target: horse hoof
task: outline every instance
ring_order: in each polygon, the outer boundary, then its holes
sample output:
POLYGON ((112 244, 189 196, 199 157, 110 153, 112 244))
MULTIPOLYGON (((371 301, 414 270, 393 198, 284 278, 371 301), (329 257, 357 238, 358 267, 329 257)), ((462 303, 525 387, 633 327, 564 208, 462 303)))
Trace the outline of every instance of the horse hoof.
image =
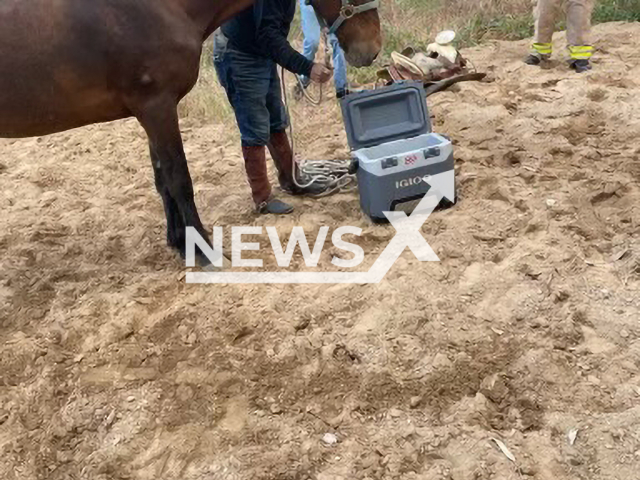
POLYGON ((201 271, 210 273, 221 272, 222 270, 222 268, 214 266, 213 264, 208 264, 210 265, 202 266, 201 267, 201 271))
POLYGON ((221 267, 216 266, 211 263, 207 265, 201 265, 201 267, 202 271, 207 272, 218 272, 225 271, 229 270, 231 266, 231 262, 227 257, 223 257, 223 266, 221 267))
POLYGON ((196 260, 199 267, 206 271, 221 271, 230 269, 232 265, 230 258, 225 255, 222 256, 222 267, 213 265, 207 257, 203 255, 197 255, 196 260))

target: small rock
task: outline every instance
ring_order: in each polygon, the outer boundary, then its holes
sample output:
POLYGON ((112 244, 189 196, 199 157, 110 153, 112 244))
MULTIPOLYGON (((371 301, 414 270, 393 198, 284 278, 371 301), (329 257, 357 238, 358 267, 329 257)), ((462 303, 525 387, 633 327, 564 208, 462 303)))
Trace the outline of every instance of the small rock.
POLYGON ((127 399, 128 402, 132 402, 135 401, 135 397, 133 396, 129 396, 127 399))
POLYGON ((629 337, 629 333, 628 331, 623 329, 622 331, 621 329, 620 336, 625 339, 629 337))
POLYGON ((526 182, 529 183, 535 178, 535 174, 532 172, 525 170, 524 170, 518 173, 518 175, 526 182))
POLYGON ((506 190, 500 188, 497 188, 491 192, 488 196, 488 199, 491 200, 501 201, 506 203, 510 203, 509 193, 505 191, 506 190))
POLYGON ((322 438, 322 442, 326 445, 334 445, 338 443, 338 439, 336 435, 332 433, 325 433, 323 437, 322 438))
POLYGON ((311 322, 311 318, 310 317, 306 317, 299 320, 297 324, 293 327, 296 331, 300 331, 305 329, 309 326, 311 322))
POLYGON ((364 457, 361 461, 362 468, 365 470, 371 468, 375 466, 380 462, 380 458, 379 455, 374 454, 370 454, 370 455, 364 457))
POLYGON ((423 399, 422 396, 415 396, 410 399, 410 407, 413 409, 417 408, 421 403, 423 399))
POLYGON ((398 418, 402 415, 402 411, 396 408, 391 408, 389 411, 389 415, 393 418, 398 418))
POLYGON ((416 429, 414 424, 410 424, 401 430, 400 435, 401 437, 406 439, 412 436, 416 433, 416 429))
POLYGON ((509 390, 505 380, 500 374, 495 374, 484 379, 481 384, 480 391, 482 394, 494 402, 499 403, 508 396, 509 390))
POLYGON ((523 162, 519 153, 515 151, 510 151, 506 153, 504 157, 508 164, 512 166, 519 165, 523 162))
POLYGON ((525 263, 519 268, 520 272, 524 274, 526 276, 530 278, 535 280, 539 278, 542 274, 543 272, 540 270, 530 265, 525 263))
POLYGON ((276 404, 274 404, 270 406, 270 412, 275 415, 281 414, 283 411, 282 407, 276 404))
POLYGON ((452 364, 451 362, 445 354, 441 353, 437 353, 434 358, 432 364, 434 368, 447 368, 451 366, 452 364))
POLYGON ((545 203, 546 203, 547 207, 551 208, 555 206, 557 203, 557 201, 553 199, 547 199, 545 203))
POLYGON ((548 326, 549 324, 549 320, 543 317, 539 317, 534 319, 533 319, 530 324, 532 328, 536 329, 540 328, 544 328, 548 326))
POLYGON ((73 458, 71 454, 64 452, 57 451, 56 454, 56 458, 57 462, 62 463, 62 464, 71 462, 73 458))
POLYGON ((47 340, 51 343, 56 345, 61 343, 62 339, 62 333, 59 331, 56 330, 48 332, 47 336, 47 340))
POLYGON ((526 463, 522 465, 521 464, 520 471, 521 473, 526 476, 534 477, 537 475, 538 471, 535 465, 526 463))

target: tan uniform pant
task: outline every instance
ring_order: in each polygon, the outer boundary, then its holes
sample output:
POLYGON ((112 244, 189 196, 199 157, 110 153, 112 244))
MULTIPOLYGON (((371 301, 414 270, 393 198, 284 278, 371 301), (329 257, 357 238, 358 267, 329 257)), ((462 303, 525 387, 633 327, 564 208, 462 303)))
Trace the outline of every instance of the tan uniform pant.
POLYGON ((595 0, 538 0, 535 12, 535 29, 534 50, 542 54, 550 54, 552 39, 558 14, 561 7, 566 8, 567 28, 567 36, 569 47, 574 58, 589 58, 592 49, 581 50, 581 47, 591 46, 591 19, 595 0))

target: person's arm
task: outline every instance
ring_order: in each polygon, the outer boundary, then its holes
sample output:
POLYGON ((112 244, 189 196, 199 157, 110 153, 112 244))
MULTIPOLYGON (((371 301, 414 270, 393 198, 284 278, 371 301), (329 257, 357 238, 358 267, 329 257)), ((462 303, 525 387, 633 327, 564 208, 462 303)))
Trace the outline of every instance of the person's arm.
POLYGON ((288 41, 286 32, 289 30, 285 13, 272 8, 264 8, 263 15, 256 37, 258 44, 264 53, 281 66, 295 74, 307 76, 311 76, 311 72, 313 67, 313 62, 309 60, 293 48, 288 41))

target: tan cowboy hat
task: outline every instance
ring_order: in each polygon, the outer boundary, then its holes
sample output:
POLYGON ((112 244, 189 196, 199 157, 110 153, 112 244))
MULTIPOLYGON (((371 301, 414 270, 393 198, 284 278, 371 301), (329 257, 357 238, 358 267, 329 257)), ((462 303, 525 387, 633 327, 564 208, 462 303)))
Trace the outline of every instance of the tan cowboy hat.
POLYGON ((400 67, 406 70, 412 74, 422 78, 426 74, 418 65, 409 58, 397 52, 391 52, 391 59, 394 66, 400 67))

